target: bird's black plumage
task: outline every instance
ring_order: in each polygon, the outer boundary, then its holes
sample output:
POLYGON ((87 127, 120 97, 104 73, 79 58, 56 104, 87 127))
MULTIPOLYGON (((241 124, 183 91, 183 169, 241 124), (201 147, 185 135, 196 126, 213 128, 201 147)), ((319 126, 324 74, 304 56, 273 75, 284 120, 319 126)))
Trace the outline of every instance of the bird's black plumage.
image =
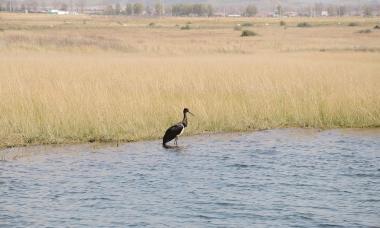
POLYGON ((183 110, 183 114, 184 116, 182 122, 180 122, 174 125, 167 129, 163 138, 163 146, 167 148, 168 147, 166 144, 174 139, 176 139, 175 142, 176 145, 178 136, 182 133, 187 126, 187 113, 193 114, 189 111, 190 110, 186 108, 183 110))
POLYGON ((167 129, 163 138, 163 143, 164 145, 177 137, 184 129, 184 125, 181 123, 177 123, 179 124, 174 125, 167 129))

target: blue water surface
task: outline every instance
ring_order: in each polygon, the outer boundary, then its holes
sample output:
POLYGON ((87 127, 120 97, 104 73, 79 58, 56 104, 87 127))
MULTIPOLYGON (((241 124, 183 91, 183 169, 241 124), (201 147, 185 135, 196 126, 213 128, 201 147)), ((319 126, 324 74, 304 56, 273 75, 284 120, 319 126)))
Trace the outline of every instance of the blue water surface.
MULTIPOLYGON (((239 134, 218 134, 179 138, 180 148, 169 150, 162 148, 159 141, 140 142, 120 145, 89 145, 58 147, 37 147, 41 152, 29 157, 26 149, 21 159, 0 161, 0 227, 380 227, 380 130, 333 130, 325 131, 294 129, 282 129, 239 134)), ((9 150, 7 157, 16 152, 9 150)))

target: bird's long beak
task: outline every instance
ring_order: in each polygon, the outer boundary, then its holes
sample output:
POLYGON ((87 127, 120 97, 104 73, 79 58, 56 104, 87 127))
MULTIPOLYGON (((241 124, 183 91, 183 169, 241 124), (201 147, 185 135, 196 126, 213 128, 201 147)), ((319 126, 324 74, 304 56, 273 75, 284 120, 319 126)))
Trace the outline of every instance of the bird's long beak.
POLYGON ((194 114, 189 111, 189 112, 192 116, 196 116, 194 114))

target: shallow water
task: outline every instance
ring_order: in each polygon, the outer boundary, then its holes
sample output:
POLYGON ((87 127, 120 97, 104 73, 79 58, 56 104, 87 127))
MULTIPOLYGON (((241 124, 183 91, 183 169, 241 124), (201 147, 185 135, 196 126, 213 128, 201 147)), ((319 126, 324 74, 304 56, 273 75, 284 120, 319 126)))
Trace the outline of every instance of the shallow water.
POLYGON ((184 137, 179 140, 181 148, 164 150, 158 141, 125 144, 118 147, 107 145, 96 148, 89 146, 75 146, 60 148, 40 149, 51 151, 19 159, 0 162, 0 227, 124 227, 128 226, 145 227, 340 227, 380 227, 380 130, 317 131, 313 130, 287 129, 238 134, 224 134, 184 137))

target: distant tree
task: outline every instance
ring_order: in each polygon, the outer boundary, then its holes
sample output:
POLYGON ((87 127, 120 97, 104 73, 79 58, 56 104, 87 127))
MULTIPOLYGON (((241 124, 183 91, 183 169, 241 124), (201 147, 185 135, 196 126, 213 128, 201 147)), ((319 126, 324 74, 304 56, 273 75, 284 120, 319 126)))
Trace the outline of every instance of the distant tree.
POLYGON ((175 16, 181 16, 182 10, 183 12, 182 8, 183 10, 183 4, 174 4, 172 7, 172 15, 175 16))
POLYGON ((136 15, 141 15, 143 13, 144 5, 141 3, 135 3, 133 6, 133 13, 136 15))
MULTIPOLYGON (((31 8, 33 11, 37 11, 39 4, 37 1, 33 0, 32 2, 31 0, 31 8)), ((66 11, 68 7, 66 3, 66 11)))
POLYGON ((248 17, 252 17, 256 15, 257 13, 257 7, 254 5, 248 5, 245 10, 245 11, 244 15, 248 17))
POLYGON ((321 16, 322 12, 324 8, 322 3, 316 3, 314 6, 314 11, 316 16, 321 16))
POLYGON ((206 16, 207 14, 207 6, 204 4, 193 4, 192 7, 192 14, 199 16, 206 16))
POLYGON ((213 14, 213 8, 211 5, 207 4, 174 4, 172 7, 172 15, 175 16, 187 16, 191 15, 202 16, 212 16, 213 14))
POLYGON ((214 12, 213 6, 210 4, 208 4, 207 7, 207 14, 209 17, 213 16, 214 12))
POLYGON ((154 8, 154 13, 155 15, 159 15, 159 16, 163 14, 164 9, 162 3, 159 1, 155 3, 154 8))
POLYGON ((126 15, 131 16, 129 15, 133 15, 133 5, 130 3, 129 2, 126 6, 126 10, 124 11, 126 11, 126 15))
POLYGON ((115 14, 118 15, 121 13, 121 7, 119 3, 118 2, 115 6, 115 14))
POLYGON ((106 6, 106 9, 104 10, 104 14, 109 15, 113 15, 114 13, 114 9, 112 5, 110 5, 106 6))
POLYGON ((161 2, 157 2, 154 7, 155 9, 155 15, 161 16, 161 14, 162 16, 164 12, 163 8, 164 9, 162 4, 161 2))
POLYGON ((345 15, 346 13, 346 6, 342 5, 341 5, 337 7, 337 15, 340 17, 345 15))
POLYGON ((68 5, 66 3, 62 3, 59 9, 63 11, 67 11, 68 9, 68 5))
POLYGON ((152 15, 153 13, 151 8, 148 4, 145 8, 145 11, 147 15, 152 15))
MULTIPOLYGON (((23 3, 21 4, 20 9, 22 12, 26 12, 26 7, 25 4, 23 4, 23 3)), ((0 10, 1 11, 1 9, 0 10)), ((0 7, 1 8, 1 7, 0 7)))
POLYGON ((170 5, 165 5, 164 8, 164 12, 170 14, 168 15, 172 15, 172 6, 170 5))
POLYGON ((174 4, 172 7, 172 15, 175 16, 181 16, 190 15, 192 12, 192 5, 186 4, 174 4))
POLYGON ((213 13, 213 9, 211 5, 209 4, 194 4, 193 7, 193 14, 197 15, 198 16, 211 16, 213 13))
POLYGON ((86 0, 78 0, 75 4, 76 7, 78 12, 84 13, 83 12, 86 6, 86 0))
POLYGON ((7 5, 7 11, 12 12, 13 11, 13 7, 10 0, 9 2, 8 0, 7 5))
POLYGON ((363 7, 363 15, 367 17, 368 17, 372 16, 373 10, 371 6, 370 6, 367 5, 363 7))
POLYGON ((278 5, 276 8, 276 13, 280 16, 284 15, 283 14, 283 9, 281 5, 278 5))
POLYGON ((181 14, 185 15, 189 15, 193 14, 193 5, 189 4, 184 4, 183 13, 181 14))
POLYGON ((202 4, 191 4, 191 9, 192 7, 191 14, 194 15, 201 15, 202 13, 202 4))
POLYGON ((179 8, 178 4, 174 4, 173 6, 172 4, 171 11, 171 15, 174 16, 178 16, 179 8))
POLYGON ((336 6, 332 5, 330 5, 327 7, 328 15, 331 16, 336 16, 337 14, 337 10, 336 6))

